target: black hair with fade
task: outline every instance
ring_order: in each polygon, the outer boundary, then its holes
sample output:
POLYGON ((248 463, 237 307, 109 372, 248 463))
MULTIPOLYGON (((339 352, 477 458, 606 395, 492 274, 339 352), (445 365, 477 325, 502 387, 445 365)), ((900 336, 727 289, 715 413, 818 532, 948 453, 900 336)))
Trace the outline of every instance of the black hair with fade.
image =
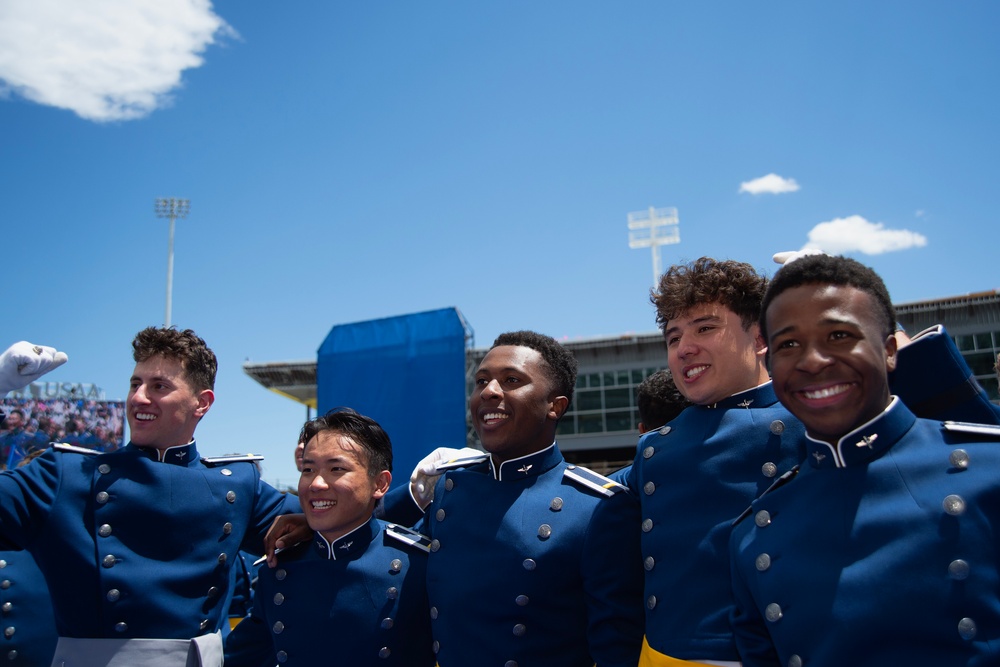
POLYGON ((539 353, 549 370, 549 377, 552 382, 556 395, 566 396, 571 404, 576 381, 578 364, 572 353, 564 346, 551 337, 532 331, 521 330, 513 332, 502 333, 495 340, 491 349, 500 346, 520 346, 532 349, 539 353))
POLYGON ((853 287, 869 294, 876 304, 874 315, 879 318, 884 337, 892 335, 895 329, 896 315, 887 289, 881 277, 872 269, 851 258, 819 254, 799 258, 780 268, 772 278, 762 301, 760 319, 762 334, 767 341, 766 316, 767 308, 776 297, 786 290, 808 284, 826 284, 853 287))

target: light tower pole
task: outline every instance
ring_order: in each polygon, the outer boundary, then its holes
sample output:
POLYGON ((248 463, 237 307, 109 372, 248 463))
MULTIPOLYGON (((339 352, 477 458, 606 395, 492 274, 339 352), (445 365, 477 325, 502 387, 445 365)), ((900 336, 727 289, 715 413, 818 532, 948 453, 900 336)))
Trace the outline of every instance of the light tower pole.
POLYGON ((164 327, 170 327, 171 321, 172 288, 175 222, 176 218, 185 218, 190 211, 190 203, 188 199, 167 198, 156 198, 155 203, 155 212, 158 218, 169 218, 170 223, 169 230, 168 258, 166 295, 166 303, 164 327))
POLYGON ((663 208, 655 209, 651 206, 647 210, 628 213, 629 247, 633 249, 649 247, 652 253, 653 273, 653 285, 655 289, 661 274, 661 258, 660 245, 675 244, 680 242, 678 213, 676 208, 663 208))

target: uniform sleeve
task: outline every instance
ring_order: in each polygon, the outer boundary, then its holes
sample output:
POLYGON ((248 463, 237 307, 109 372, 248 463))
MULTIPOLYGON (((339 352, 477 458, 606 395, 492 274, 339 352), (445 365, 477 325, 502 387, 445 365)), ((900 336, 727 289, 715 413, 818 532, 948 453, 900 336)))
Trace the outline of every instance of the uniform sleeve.
POLYGON ((263 555, 263 544, 264 536, 274 520, 278 515, 301 513, 301 508, 298 497, 287 493, 282 493, 260 479, 259 473, 254 465, 254 474, 256 478, 256 496, 252 516, 240 549, 258 556, 263 555))
POLYGON ((34 533, 42 528, 49 511, 53 505, 59 488, 59 463, 55 450, 50 450, 26 466, 13 470, 0 473, 0 548, 9 549, 20 549, 25 547, 34 533))
POLYGON ((263 609, 260 595, 254 595, 254 601, 250 614, 237 624, 225 640, 224 664, 228 667, 273 667, 277 662, 270 629, 263 613, 263 609))
POLYGON ((634 667, 638 662, 644 630, 643 581, 639 530, 640 516, 638 499, 629 492, 621 492, 609 498, 602 499, 595 511, 584 543, 582 556, 583 582, 587 603, 588 638, 590 654, 598 667, 634 667))
POLYGON ((757 611, 757 607, 738 566, 740 556, 738 548, 740 530, 733 530, 730 541, 730 560, 732 587, 735 604, 731 612, 730 619, 734 632, 737 648, 743 667, 780 667, 778 657, 763 619, 757 611))
POLYGON ((408 482, 392 489, 384 495, 376 511, 377 518, 407 527, 414 527, 425 515, 410 494, 408 482))
POLYGON ((915 336, 912 342, 899 350, 897 356, 897 366, 890 376, 890 386, 893 394, 898 395, 911 411, 919 417, 927 419, 960 421, 989 424, 1000 424, 1000 407, 992 404, 983 388, 979 385, 961 353, 943 327, 939 326, 924 331, 915 336))

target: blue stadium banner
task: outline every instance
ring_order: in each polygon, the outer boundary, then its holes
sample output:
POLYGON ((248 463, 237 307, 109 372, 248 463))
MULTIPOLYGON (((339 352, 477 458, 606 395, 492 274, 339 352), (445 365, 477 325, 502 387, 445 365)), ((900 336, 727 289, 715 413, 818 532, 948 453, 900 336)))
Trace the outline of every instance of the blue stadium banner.
POLYGON ((455 307, 335 326, 319 348, 317 368, 317 399, 319 415, 335 407, 349 407, 378 421, 391 437, 394 453, 393 486, 404 483, 417 462, 437 446, 464 447, 466 434, 465 359, 466 332, 463 318, 455 307))

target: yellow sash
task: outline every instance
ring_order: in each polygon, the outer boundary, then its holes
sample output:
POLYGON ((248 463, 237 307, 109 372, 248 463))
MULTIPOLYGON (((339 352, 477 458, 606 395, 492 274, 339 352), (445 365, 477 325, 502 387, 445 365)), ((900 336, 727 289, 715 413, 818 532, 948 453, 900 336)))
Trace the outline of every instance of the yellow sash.
POLYGON ((638 667, 713 667, 704 663, 683 660, 674 658, 658 652, 650 647, 645 637, 638 665, 638 667))

